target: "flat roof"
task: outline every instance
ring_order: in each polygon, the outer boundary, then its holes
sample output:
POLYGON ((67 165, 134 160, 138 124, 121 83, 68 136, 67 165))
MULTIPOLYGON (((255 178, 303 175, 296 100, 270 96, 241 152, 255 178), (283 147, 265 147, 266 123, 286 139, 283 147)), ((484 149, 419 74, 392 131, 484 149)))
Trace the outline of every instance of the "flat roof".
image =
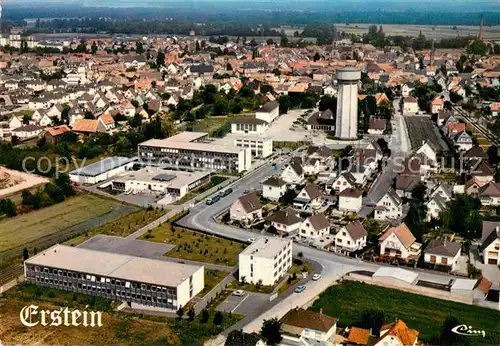
POLYGON ((461 279, 459 278, 455 280, 451 287, 451 290, 463 290, 472 291, 474 288, 478 280, 466 279, 461 279))
POLYGON ((239 254, 246 255, 253 255, 258 257, 271 258, 275 256, 284 248, 291 242, 291 240, 272 237, 259 237, 249 246, 239 254))
POLYGON ((139 144, 141 146, 149 146, 170 149, 179 149, 190 150, 194 151, 207 152, 227 153, 238 154, 245 149, 233 146, 226 146, 209 143, 183 142, 176 141, 165 139, 151 139, 146 141, 139 144))
POLYGON ((99 161, 72 171, 69 174, 76 175, 93 177, 107 172, 111 170, 127 164, 136 160, 136 158, 118 157, 108 157, 99 161))
POLYGON ((185 142, 191 142, 204 137, 208 136, 208 133, 202 132, 193 132, 185 131, 167 138, 165 139, 170 141, 185 142))
POLYGON ((414 281, 418 276, 418 274, 411 271, 405 270, 400 268, 388 267, 380 267, 373 275, 374 278, 379 277, 389 277, 403 281, 404 281, 410 284, 414 282, 414 281))
POLYGON ((174 287, 178 286, 196 272, 204 266, 198 266, 146 258, 93 250, 58 244, 24 261, 28 264, 44 266, 65 270, 76 271, 89 274, 145 283, 163 286, 174 287))
POLYGON ((127 172, 127 173, 112 181, 120 182, 133 181, 138 181, 154 183, 168 183, 170 188, 180 188, 193 183, 211 174, 211 172, 203 171, 197 171, 189 172, 163 169, 154 167, 149 167, 136 171, 127 172))

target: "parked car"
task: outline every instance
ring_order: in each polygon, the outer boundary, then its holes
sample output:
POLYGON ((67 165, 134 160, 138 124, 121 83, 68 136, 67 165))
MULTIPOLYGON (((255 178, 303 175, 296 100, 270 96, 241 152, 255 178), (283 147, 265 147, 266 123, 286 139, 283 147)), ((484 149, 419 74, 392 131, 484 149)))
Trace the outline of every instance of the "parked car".
POLYGON ((227 189, 222 192, 222 196, 225 197, 232 193, 233 192, 232 188, 229 188, 227 189))
POLYGON ((245 291, 239 290, 235 291, 231 294, 234 296, 244 296, 245 293, 243 292, 245 291))
POLYGON ((207 197, 206 203, 207 205, 211 205, 215 203, 220 200, 220 195, 218 194, 215 195, 210 197, 208 199, 207 197))
POLYGON ((302 285, 300 285, 296 287, 294 291, 296 293, 301 293, 305 290, 306 286, 302 285))
POLYGON ((252 243, 255 242, 256 239, 252 237, 253 238, 249 238, 248 241, 248 242, 252 243))
POLYGON ((312 278, 313 281, 316 281, 320 279, 321 278, 321 274, 314 274, 312 278))

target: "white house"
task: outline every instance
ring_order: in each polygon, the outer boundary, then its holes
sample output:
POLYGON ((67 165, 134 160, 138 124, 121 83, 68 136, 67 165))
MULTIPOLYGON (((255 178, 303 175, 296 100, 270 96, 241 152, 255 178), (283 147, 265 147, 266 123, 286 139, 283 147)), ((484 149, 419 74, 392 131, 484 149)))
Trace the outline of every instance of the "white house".
POLYGON ((290 160, 290 164, 285 167, 281 174, 281 178, 287 183, 293 185, 302 183, 304 180, 304 172, 302 166, 302 161, 299 157, 295 157, 290 160))
POLYGON ((481 201, 481 204, 484 205, 496 206, 500 205, 500 183, 497 183, 492 181, 479 188, 479 197, 481 201))
POLYGON ((375 208, 375 212, 374 219, 379 220, 386 221, 392 219, 397 219, 401 217, 403 212, 403 202, 396 192, 393 188, 389 188, 389 189, 381 199, 377 203, 375 208))
POLYGON ((292 267, 292 240, 274 237, 260 237, 239 254, 239 281, 249 283, 267 286, 271 286, 278 282, 287 272, 292 267))
POLYGON ((279 105, 277 101, 269 101, 256 110, 256 115, 254 116, 258 119, 264 120, 268 123, 272 123, 279 115, 279 105))
POLYGON ((500 265, 500 222, 483 222, 482 239, 482 252, 483 260, 484 264, 500 265))
POLYGON ((414 84, 410 82, 406 82, 408 83, 404 83, 401 87, 401 92, 403 97, 407 97, 411 95, 410 94, 414 89, 414 84))
POLYGON ((43 128, 37 125, 33 125, 29 124, 30 125, 25 125, 20 127, 13 130, 12 131, 12 136, 15 136, 20 139, 27 139, 36 137, 42 133, 43 129, 43 128))
POLYGON ((287 184, 284 180, 279 177, 272 176, 266 180, 263 184, 262 189, 262 196, 267 199, 274 201, 278 201, 285 193, 287 190, 287 184))
POLYGON ((410 96, 405 98, 403 104, 403 113, 407 114, 415 114, 417 113, 419 109, 418 102, 416 98, 410 96))
POLYGON ((336 338, 337 323, 338 319, 324 314, 322 310, 319 312, 314 312, 297 308, 288 311, 280 320, 283 340, 279 343, 283 345, 306 346, 314 345, 323 346, 332 346, 337 345, 336 338))
POLYGON ((340 211, 349 212, 359 212, 362 208, 362 191, 357 189, 352 188, 348 188, 339 193, 339 198, 338 207, 340 211))
POLYGON ((322 200, 321 191, 319 186, 313 183, 309 183, 299 193, 294 200, 294 206, 303 209, 310 205, 314 209, 320 208, 322 204, 322 200))
POLYGON ((337 97, 338 93, 338 89, 332 85, 329 85, 323 88, 323 94, 325 95, 337 97))
POLYGON ((416 330, 408 328, 406 324, 401 320, 397 320, 396 322, 388 324, 382 326, 380 332, 380 337, 376 341, 375 346, 413 346, 417 345, 419 332, 416 330))
POLYGON ((332 187, 335 191, 340 192, 341 192, 346 189, 350 188, 354 188, 356 184, 356 180, 352 174, 348 172, 341 174, 338 178, 333 181, 332 187))
POLYGON ((353 221, 348 224, 340 229, 335 236, 335 252, 339 253, 348 254, 360 250, 366 246, 367 238, 367 233, 365 229, 362 224, 358 221, 353 221))
POLYGON ((379 238, 380 254, 384 256, 393 257, 405 260, 418 258, 421 252, 421 244, 415 241, 416 239, 404 222, 398 226, 389 229, 379 238))
POLYGON ((288 209, 280 210, 275 212, 271 215, 266 218, 266 221, 270 222, 271 226, 275 228, 279 233, 281 235, 287 236, 291 236, 295 235, 299 233, 300 226, 303 221, 298 214, 299 213, 291 208, 286 208, 288 209))
POLYGON ((252 192, 238 198, 231 206, 230 209, 230 220, 236 220, 242 222, 248 223, 256 220, 257 219, 262 218, 262 207, 260 201, 255 192, 252 192))
POLYGON ((322 169, 321 164, 319 159, 313 158, 309 158, 304 162, 303 166, 304 174, 307 176, 315 175, 319 174, 322 169))
POLYGON ((472 136, 468 134, 468 133, 464 131, 453 136, 452 140, 454 144, 455 147, 460 151, 467 151, 471 149, 474 145, 472 136))
POLYGON ((446 241, 448 240, 433 239, 428 245, 424 251, 424 262, 430 264, 441 265, 450 267, 452 272, 455 271, 458 258, 460 257, 461 251, 461 244, 456 242, 446 241))
POLYGON ((323 237, 327 236, 330 232, 330 222, 323 213, 319 213, 310 216, 306 220, 301 223, 300 230, 299 234, 302 241, 311 242, 315 242, 323 237))
POLYGON ((446 210, 446 201, 441 195, 437 194, 436 194, 430 198, 427 204, 427 213, 426 220, 429 221, 434 218, 435 219, 439 219, 440 215, 440 213, 446 210))

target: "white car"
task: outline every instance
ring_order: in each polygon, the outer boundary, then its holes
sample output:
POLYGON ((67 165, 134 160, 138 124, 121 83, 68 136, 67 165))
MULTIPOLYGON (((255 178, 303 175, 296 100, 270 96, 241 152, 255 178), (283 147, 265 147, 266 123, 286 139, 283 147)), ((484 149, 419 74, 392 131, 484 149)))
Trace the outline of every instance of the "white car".
POLYGON ((312 278, 313 281, 316 281, 320 279, 321 277, 321 275, 319 274, 314 274, 312 278))
POLYGON ((239 290, 235 291, 231 294, 234 296, 244 296, 245 293, 243 292, 245 291, 239 290))
POLYGON ((256 239, 254 238, 250 238, 249 237, 248 242, 252 243, 255 242, 256 239))

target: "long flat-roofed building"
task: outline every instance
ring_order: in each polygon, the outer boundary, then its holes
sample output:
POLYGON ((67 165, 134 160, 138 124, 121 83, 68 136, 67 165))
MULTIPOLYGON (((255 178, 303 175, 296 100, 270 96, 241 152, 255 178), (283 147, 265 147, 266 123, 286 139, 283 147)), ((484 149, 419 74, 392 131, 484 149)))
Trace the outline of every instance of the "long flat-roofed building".
POLYGON ((112 181, 112 189, 119 191, 147 191, 164 193, 171 196, 174 201, 185 196, 190 191, 209 181, 211 176, 211 172, 205 171, 198 171, 190 172, 166 170, 155 167, 148 167, 137 171, 132 171, 112 181))
POLYGON ((139 144, 138 147, 138 154, 141 161, 157 164, 166 168, 171 167, 191 169, 196 169, 213 170, 227 172, 242 172, 250 169, 251 163, 251 150, 248 148, 240 148, 233 145, 218 145, 207 139, 207 133, 197 133, 185 132, 166 139, 152 139, 139 144))
POLYGON ((26 281, 39 286, 59 289, 128 302, 131 307, 137 306, 148 306, 172 310, 176 310, 180 307, 185 305, 204 288, 204 267, 146 258, 73 247, 58 244, 30 258, 24 262, 24 269, 26 281))
POLYGON ((279 238, 267 237, 260 237, 253 243, 239 254, 239 281, 244 281, 248 283, 267 285, 274 285, 279 279, 285 275, 292 265, 292 240, 279 238))
POLYGON ((84 184, 95 184, 132 169, 133 165, 137 160, 136 158, 116 157, 108 157, 99 161, 72 171, 69 174, 70 180, 77 183, 84 184))

